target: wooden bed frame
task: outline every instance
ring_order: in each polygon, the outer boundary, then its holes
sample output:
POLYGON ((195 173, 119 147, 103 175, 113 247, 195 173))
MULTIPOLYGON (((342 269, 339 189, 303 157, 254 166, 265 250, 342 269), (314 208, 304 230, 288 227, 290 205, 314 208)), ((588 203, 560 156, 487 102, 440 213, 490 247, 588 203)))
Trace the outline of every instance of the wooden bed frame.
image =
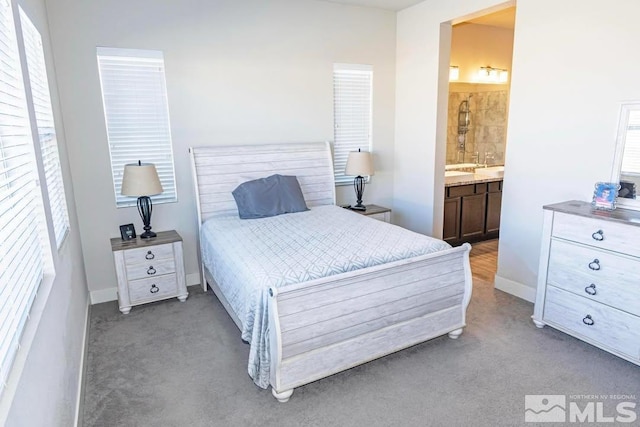
MULTIPOLYGON (((288 402, 294 388, 445 334, 454 339, 459 337, 465 325, 465 315, 472 291, 472 279, 469 258, 470 245, 466 243, 459 247, 275 289, 271 287, 269 302, 270 380, 273 395, 281 402, 288 402)), ((309 207, 336 203, 331 151, 328 143, 296 143, 263 145, 194 147, 190 149, 195 183, 199 226, 210 217, 238 212, 231 191, 243 181, 269 176, 274 173, 297 176, 309 207)), ((238 327, 242 329, 241 319, 233 311, 207 268, 202 264, 202 281, 205 292, 208 283, 238 327)))

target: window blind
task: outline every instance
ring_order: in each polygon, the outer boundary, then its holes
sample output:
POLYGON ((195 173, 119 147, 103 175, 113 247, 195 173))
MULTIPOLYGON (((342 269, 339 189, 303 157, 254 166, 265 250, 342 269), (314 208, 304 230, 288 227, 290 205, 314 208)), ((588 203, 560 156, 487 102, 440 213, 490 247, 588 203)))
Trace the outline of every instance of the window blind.
POLYGON ((140 161, 155 164, 163 189, 162 194, 151 197, 154 203, 173 202, 177 200, 167 97, 163 56, 162 52, 156 51, 109 48, 98 48, 97 53, 110 153, 116 201, 117 207, 136 206, 136 198, 120 195, 124 165, 140 161))
POLYGON ((626 174, 632 174, 636 176, 640 176, 640 111, 630 111, 625 143, 621 171, 626 174))
POLYGON ((0 392, 4 389, 32 303, 43 278, 43 253, 40 238, 41 200, 36 178, 36 168, 30 124, 27 110, 11 2, 0 2, 0 62, 2 66, 0 74, 0 392))
POLYGON ((41 153, 44 166, 46 186, 51 212, 56 245, 59 249, 69 229, 69 221, 64 187, 62 175, 55 128, 42 42, 40 34, 20 7, 20 16, 29 78, 41 153))
POLYGON ((372 87, 373 71, 371 66, 352 64, 334 64, 333 76, 334 90, 334 171, 336 184, 353 183, 353 177, 346 176, 344 173, 349 152, 358 150, 371 151, 372 107, 372 87))

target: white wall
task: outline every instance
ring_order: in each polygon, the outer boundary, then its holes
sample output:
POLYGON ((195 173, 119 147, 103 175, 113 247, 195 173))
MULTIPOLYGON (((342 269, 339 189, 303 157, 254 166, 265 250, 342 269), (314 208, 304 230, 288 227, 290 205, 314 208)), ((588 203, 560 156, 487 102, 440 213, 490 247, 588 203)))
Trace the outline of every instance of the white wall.
POLYGON ((610 2, 600 0, 556 2, 552 0, 519 0, 517 9, 510 110, 503 206, 497 286, 533 301, 539 257, 543 205, 570 199, 590 201, 596 181, 609 181, 613 162, 620 101, 640 98, 640 58, 629 53, 629 40, 640 40, 640 29, 635 18, 640 14, 640 2, 629 0, 610 2), (594 66, 594 61, 607 66, 594 66), (539 26, 544 20, 544 32, 539 26))
MULTIPOLYGON (((48 0, 48 10, 75 187, 89 289, 94 302, 115 297, 116 279, 108 238, 119 236, 118 225, 133 222, 138 230, 143 229, 136 208, 115 209, 106 135, 96 60, 96 46, 163 50, 164 53, 179 202, 154 206, 152 222, 154 230, 176 229, 185 239, 185 262, 190 284, 199 279, 196 246, 196 215, 188 153, 189 146, 253 143, 333 140, 332 67, 333 62, 372 64, 374 69, 374 121, 373 138, 376 173, 366 190, 365 202, 391 204, 392 193, 395 63, 395 12, 306 0, 238 0, 159 2, 151 0, 125 1, 48 0)), ((341 187, 338 192, 339 202, 351 202, 354 198, 352 187, 341 187)))
MULTIPOLYGON (((543 205, 570 199, 590 200, 594 182, 609 179, 614 150, 619 101, 640 98, 640 86, 636 83, 640 70, 640 59, 628 51, 629 41, 640 39, 640 28, 634 19, 640 12, 640 2, 625 0, 613 3, 602 0, 568 0, 561 2, 550 0, 519 0, 517 4, 506 159, 505 185, 503 199, 497 286, 528 299, 533 296, 536 284, 543 205)), ((394 210, 402 224, 418 231, 439 233, 441 227, 444 156, 439 151, 437 108, 444 102, 439 87, 438 58, 444 56, 439 41, 440 25, 500 4, 494 0, 428 0, 398 14, 396 145, 394 188, 394 210)))
POLYGON ((38 293, 25 333, 24 345, 20 350, 5 393, 0 402, 0 424, 13 427, 58 426, 73 426, 79 389, 83 351, 83 342, 89 302, 81 249, 72 182, 68 164, 63 124, 60 114, 59 102, 44 0, 21 0, 19 2, 42 36, 52 101, 70 221, 70 232, 60 250, 53 256, 56 272, 54 280, 43 285, 38 293))

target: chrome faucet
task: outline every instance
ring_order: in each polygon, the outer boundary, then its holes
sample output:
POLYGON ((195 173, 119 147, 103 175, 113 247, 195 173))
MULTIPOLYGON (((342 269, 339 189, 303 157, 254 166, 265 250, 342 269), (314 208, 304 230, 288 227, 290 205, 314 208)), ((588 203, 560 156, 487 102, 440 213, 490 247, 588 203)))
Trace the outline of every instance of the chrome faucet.
POLYGON ((492 163, 495 159, 495 153, 491 152, 486 152, 485 150, 484 157, 484 167, 486 168, 488 165, 488 161, 489 159, 492 163))
POLYGON ((477 166, 479 163, 479 152, 475 152, 471 157, 473 164, 474 162, 477 166))

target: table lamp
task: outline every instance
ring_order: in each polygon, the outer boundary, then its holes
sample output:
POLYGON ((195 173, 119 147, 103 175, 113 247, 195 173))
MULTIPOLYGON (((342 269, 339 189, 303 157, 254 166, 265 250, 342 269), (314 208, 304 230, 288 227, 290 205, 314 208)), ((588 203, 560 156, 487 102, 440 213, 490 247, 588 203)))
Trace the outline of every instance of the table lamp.
POLYGON ((365 186, 365 180, 364 176, 370 176, 374 175, 373 163, 370 152, 359 150, 356 152, 351 152, 349 153, 345 170, 345 175, 357 176, 354 179, 354 188, 356 193, 357 203, 356 205, 351 207, 351 209, 365 211, 367 207, 362 204, 362 199, 365 186))
POLYGON ((125 164, 121 190, 121 194, 127 196, 138 197, 137 204, 138 210, 143 222, 145 232, 140 235, 141 238, 146 239, 156 237, 156 233, 152 232, 150 223, 152 210, 152 203, 149 196, 162 193, 163 189, 161 184, 154 164, 143 164, 139 160, 137 164, 125 164))

